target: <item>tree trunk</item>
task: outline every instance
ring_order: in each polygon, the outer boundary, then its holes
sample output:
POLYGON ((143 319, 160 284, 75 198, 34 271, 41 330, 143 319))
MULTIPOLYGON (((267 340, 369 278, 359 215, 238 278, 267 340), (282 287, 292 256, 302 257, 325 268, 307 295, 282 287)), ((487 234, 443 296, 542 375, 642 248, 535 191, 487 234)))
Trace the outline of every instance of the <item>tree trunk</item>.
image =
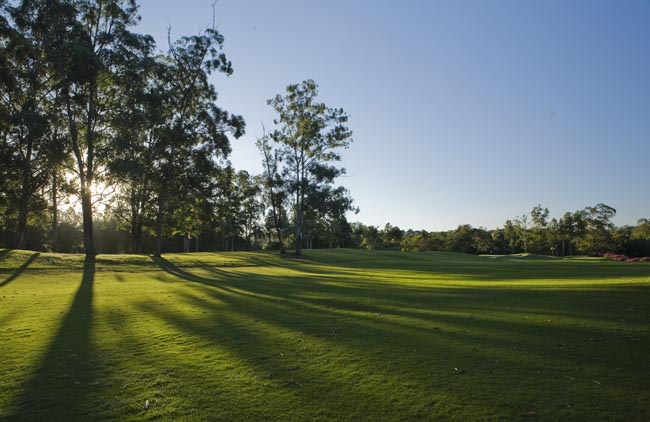
POLYGON ((132 211, 130 226, 131 226, 130 233, 130 238, 129 253, 133 254, 137 253, 137 221, 137 217, 132 211))
POLYGON ((162 253, 162 239, 163 225, 164 209, 163 200, 160 196, 158 203, 158 208, 156 214, 156 236, 154 256, 157 257, 161 257, 162 253))
MULTIPOLYGON (((276 217, 276 229, 279 245, 279 251, 280 255, 285 253, 282 236, 281 222, 281 211, 279 211, 280 213, 275 215, 276 217)), ((269 237, 270 239, 270 234, 269 237)))
POLYGON ((51 239, 51 251, 56 252, 57 248, 58 222, 58 181, 57 174, 56 170, 53 170, 52 177, 52 216, 51 239))
POLYGON ((184 234, 183 239, 183 252, 185 253, 189 252, 189 242, 190 240, 188 235, 186 234, 184 234))
POLYGON ((137 221, 135 235, 135 253, 139 254, 143 254, 143 232, 144 218, 145 208, 147 203, 148 191, 148 185, 146 177, 143 183, 142 191, 140 191, 138 207, 137 208, 137 221))
POLYGON ((17 226, 18 238, 17 236, 16 249, 25 249, 26 241, 26 233, 27 215, 28 211, 27 202, 24 198, 21 198, 19 205, 19 212, 17 226))
POLYGON ((33 187, 32 172, 31 164, 33 147, 33 139, 29 136, 27 139, 26 151, 22 158, 22 171, 21 190, 19 202, 19 212, 17 228, 18 233, 17 244, 17 249, 25 249, 26 241, 25 237, 26 233, 27 220, 29 205, 32 194, 30 191, 33 187))
POLYGON ((90 186, 90 181, 87 179, 82 182, 81 193, 83 229, 85 253, 87 257, 92 257, 96 256, 96 251, 94 241, 92 210, 92 202, 90 186))
POLYGON ((130 191, 130 238, 129 253, 135 254, 137 250, 137 236, 138 214, 138 207, 139 203, 137 195, 136 190, 132 185, 130 191))
POLYGON ((297 195, 296 208, 295 241, 296 242, 295 249, 297 257, 302 255, 302 243, 303 239, 302 234, 302 206, 301 195, 298 191, 297 195))

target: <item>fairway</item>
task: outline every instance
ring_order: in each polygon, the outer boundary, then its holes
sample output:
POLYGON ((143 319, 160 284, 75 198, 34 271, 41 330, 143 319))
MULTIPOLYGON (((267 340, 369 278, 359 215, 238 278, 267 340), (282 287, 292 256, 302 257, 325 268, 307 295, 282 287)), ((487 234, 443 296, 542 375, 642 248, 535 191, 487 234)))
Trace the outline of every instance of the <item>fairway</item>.
POLYGON ((300 421, 523 420, 650 420, 650 263, 613 262, 600 259, 523 256, 488 257, 446 253, 413 253, 335 249, 306 251, 308 258, 297 260, 260 252, 169 254, 161 258, 127 255, 99 255, 93 263, 82 256, 0 250, 0 420, 66 421, 127 420, 221 421, 250 420, 300 421))

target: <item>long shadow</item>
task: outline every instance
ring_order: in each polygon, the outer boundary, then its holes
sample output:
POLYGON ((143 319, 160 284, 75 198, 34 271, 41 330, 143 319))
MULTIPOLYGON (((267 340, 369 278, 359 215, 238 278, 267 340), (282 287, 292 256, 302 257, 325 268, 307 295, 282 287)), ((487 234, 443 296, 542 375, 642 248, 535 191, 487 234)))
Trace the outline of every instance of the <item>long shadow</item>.
MULTIPOLYGON (((294 276, 273 277, 207 268, 211 276, 198 275, 167 262, 160 262, 161 269, 185 281, 198 283, 206 295, 181 295, 182 300, 188 301, 210 316, 203 319, 194 319, 173 310, 147 302, 140 304, 144 312, 155 314, 178 330, 228 349, 259 373, 272 373, 276 389, 295 389, 296 382, 301 384, 293 404, 304 409, 327 398, 337 398, 339 407, 344 408, 348 415, 362 417, 365 405, 379 406, 388 400, 382 391, 364 391, 354 388, 355 379, 343 375, 348 369, 363 380, 368 370, 394 385, 411 383, 415 395, 428 393, 434 396, 448 390, 463 392, 465 403, 476 409, 493 407, 497 413, 512 405, 501 393, 494 393, 495 401, 501 402, 500 407, 476 392, 470 381, 474 373, 495 372, 491 383, 506 392, 537 391, 534 380, 542 370, 553 385, 543 399, 559 403, 564 399, 580 406, 588 406, 590 402, 603 403, 603 409, 620 407, 609 395, 630 396, 624 405, 639 410, 636 400, 646 396, 647 381, 637 375, 644 348, 623 340, 619 349, 605 348, 587 342, 600 329, 591 327, 545 327, 538 321, 492 321, 489 315, 505 305, 514 307, 513 313, 525 318, 525 305, 546 303, 549 312, 560 309, 568 311, 577 305, 576 316, 593 306, 611 303, 602 296, 582 298, 582 292, 528 292, 517 289, 470 289, 436 288, 424 297, 417 297, 418 289, 403 288, 403 300, 395 301, 394 295, 399 289, 377 290, 374 282, 354 292, 364 296, 361 301, 352 301, 348 295, 353 292, 338 285, 323 285, 316 281, 294 276), (607 376, 609 393, 586 388, 579 396, 574 393, 571 377, 565 377, 566 371, 584 365, 588 367, 585 384, 607 376), (463 311, 468 303, 475 307, 477 317, 439 314, 423 314, 413 310, 414 297, 421 306, 433 306, 436 310, 463 311), (342 360, 324 370, 313 364, 311 355, 298 346, 303 342, 326 352, 318 358, 342 360), (452 368, 457 365, 467 371, 467 376, 459 377, 452 368), (620 374, 614 374, 607 366, 615 363, 620 374), (276 357, 280 351, 295 358, 289 359, 276 357), (400 362, 400 369, 388 365, 392 360, 400 362), (433 378, 424 376, 429 370, 436 374, 433 378), (229 309, 226 313, 217 303, 225 304, 229 309), (403 359, 404 353, 412 357, 409 363, 403 359), (549 334, 535 334, 540 327, 549 334), (630 364, 621 364, 627 354, 630 364), (490 300, 494 293, 500 294, 498 299, 490 300), (327 384, 327 393, 318 388, 327 384), (481 318, 480 310, 489 314, 481 318), (439 332, 433 325, 443 326, 439 332), (342 375, 333 376, 330 370, 342 375)), ((634 300, 640 312, 649 289, 632 288, 624 297, 634 300)), ((405 408, 387 408, 387 418, 407 415, 405 408)), ((605 308, 603 312, 614 318, 619 309, 605 308)), ((407 413, 411 419, 422 419, 415 414, 407 413)))
POLYGON ((330 252, 305 260, 285 260, 285 266, 295 270, 311 273, 350 276, 382 271, 398 271, 399 275, 382 274, 382 278, 407 279, 413 276, 420 277, 427 274, 448 275, 458 278, 486 281, 500 281, 554 279, 562 280, 581 279, 616 279, 632 277, 647 277, 650 268, 647 264, 607 261, 584 262, 569 258, 507 258, 494 259, 489 257, 447 253, 415 253, 384 251, 369 252, 348 250, 340 254, 340 260, 336 252, 330 252))
POLYGON ((10 276, 0 283, 0 288, 6 286, 17 278, 40 256, 40 253, 34 253, 29 257, 27 261, 14 271, 10 276))
POLYGON ((93 320, 93 311, 92 306, 95 263, 94 258, 86 258, 81 282, 68 312, 63 319, 59 328, 31 377, 17 386, 22 390, 15 401, 10 420, 25 421, 58 420, 93 420, 93 397, 97 395, 98 364, 94 359, 91 335, 93 320))
MULTIPOLYGON (((322 337, 330 326, 344 326, 346 331, 358 334, 356 338, 339 335, 338 340, 363 356, 371 356, 376 343, 371 337, 364 341, 365 332, 371 330, 386 338, 399 339, 398 344, 427 344, 431 350, 442 350, 451 345, 440 343, 441 337, 452 341, 453 347, 464 346, 456 350, 445 350, 447 355, 464 356, 466 361, 481 365, 485 358, 480 349, 490 350, 503 364, 508 356, 514 359, 512 366, 519 366, 523 372, 541 367, 534 363, 521 366, 524 357, 542 360, 551 366, 572 367, 572 362, 584 362, 599 374, 608 374, 606 367, 614 361, 621 372, 632 377, 637 370, 635 363, 642 361, 640 349, 619 331, 611 328, 611 323, 624 316, 627 324, 633 324, 637 327, 645 321, 645 300, 650 292, 646 286, 622 286, 615 292, 592 286, 574 291, 517 289, 500 287, 471 289, 447 287, 429 288, 402 286, 376 290, 376 283, 368 283, 362 288, 351 288, 338 284, 322 284, 319 277, 286 276, 270 277, 206 267, 209 276, 198 275, 168 262, 159 262, 160 267, 171 275, 212 288, 213 293, 204 292, 227 305, 238 317, 250 321, 261 321, 284 332, 300 332, 304 335, 322 337), (536 311, 546 317, 575 318, 597 324, 585 326, 544 324, 540 319, 528 322, 526 315, 536 311), (607 332, 609 341, 622 341, 620 348, 602 348, 588 342, 607 332), (495 312, 503 315, 512 312, 512 320, 492 320, 495 312), (444 313, 431 313, 413 308, 415 304, 444 313), (431 331, 431 325, 446 327, 442 332, 431 331), (466 312, 467 316, 443 314, 449 312, 466 312), (633 305, 636 314, 629 314, 626 308, 633 305), (604 328, 599 322, 610 322, 610 328, 604 328), (622 363, 628 353, 629 363, 622 363)), ((168 323, 211 337, 216 330, 194 327, 192 321, 151 306, 142 309, 164 315, 168 323)), ((645 382, 623 382, 619 379, 611 379, 611 389, 642 392, 645 382)), ((258 358, 236 344, 231 346, 233 351, 254 364, 258 358)), ((263 341, 234 326, 233 330, 252 344, 263 341)), ((184 297, 209 313, 211 305, 190 297, 184 297)), ((638 332, 635 341, 645 342, 648 337, 638 332)), ((214 317, 226 318, 228 314, 220 313, 214 317)), ((591 397, 605 400, 595 392, 591 397)), ((223 343, 224 339, 215 337, 214 341, 223 343)), ((557 385, 558 391, 570 392, 557 385)))

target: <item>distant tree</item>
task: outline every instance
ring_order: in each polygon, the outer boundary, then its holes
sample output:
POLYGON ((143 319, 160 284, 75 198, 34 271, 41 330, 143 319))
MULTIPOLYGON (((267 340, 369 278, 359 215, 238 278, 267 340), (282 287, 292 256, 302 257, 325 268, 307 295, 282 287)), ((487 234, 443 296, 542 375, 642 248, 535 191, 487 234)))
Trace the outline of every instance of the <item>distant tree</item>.
POLYGON ((498 228, 490 232, 494 249, 491 253, 498 254, 504 254, 508 253, 508 243, 505 238, 505 230, 502 228, 498 228))
POLYGON ((334 167, 330 163, 341 160, 338 150, 348 147, 351 140, 351 132, 346 125, 349 116, 341 109, 331 108, 322 103, 316 101, 318 91, 316 83, 312 80, 306 80, 299 84, 289 85, 285 96, 278 95, 267 102, 279 115, 274 121, 278 128, 269 135, 279 145, 281 158, 285 167, 283 176, 288 182, 288 187, 293 197, 296 255, 302 255, 305 208, 307 196, 314 185, 330 184, 338 176, 344 173, 344 169, 334 167))
POLYGON ((365 226, 363 230, 362 236, 361 247, 362 248, 370 250, 374 250, 378 249, 381 244, 381 240, 379 234, 379 229, 375 226, 365 226))
POLYGON ((581 249, 591 255, 601 255, 605 252, 609 251, 613 248, 612 241, 612 231, 614 227, 610 219, 616 215, 615 209, 603 203, 599 203, 593 207, 589 207, 585 208, 586 222, 586 229, 583 236, 580 239, 580 245, 581 249))
POLYGON ((241 217, 243 236, 245 239, 248 247, 254 246, 253 238, 257 239, 257 235, 261 232, 262 215, 264 210, 261 198, 262 187, 261 184, 261 178, 252 176, 246 170, 242 170, 237 173, 235 181, 236 189, 240 197, 240 208, 237 212, 241 217))
POLYGON ((524 254, 528 252, 528 226, 529 222, 527 214, 521 214, 523 215, 515 220, 515 224, 514 226, 518 235, 522 241, 524 254))
POLYGON ((506 244, 506 253, 515 253, 519 251, 520 245, 520 238, 518 234, 518 230, 515 224, 511 220, 507 220, 504 225, 503 232, 503 238, 506 244))
POLYGON ((279 250, 280 254, 284 254, 284 244, 283 240, 284 224, 286 217, 284 214, 284 204, 287 197, 286 184, 281 174, 281 161, 280 150, 271 146, 272 138, 265 134, 258 140, 256 144, 263 157, 263 171, 262 175, 263 185, 267 202, 270 206, 270 214, 273 227, 278 240, 279 250))
POLYGON ((540 205, 537 205, 531 210, 530 215, 532 226, 528 233, 528 249, 538 253, 548 253, 548 233, 547 229, 549 212, 548 208, 544 208, 540 205))
POLYGON ((629 236, 629 239, 626 245, 627 249, 627 253, 631 256, 650 256, 650 219, 642 218, 637 221, 636 227, 633 227, 629 236))
POLYGON ((392 226, 390 223, 386 223, 384 227, 381 232, 382 243, 384 248, 391 248, 400 247, 403 239, 404 233, 400 228, 396 226, 392 226))
POLYGON ((558 223, 558 235, 560 240, 561 248, 561 255, 563 256, 572 255, 572 241, 574 234, 574 222, 572 213, 566 212, 563 216, 558 223))
POLYGON ((547 227, 546 232, 546 237, 548 242, 551 255, 556 256, 558 252, 558 247, 561 242, 560 228, 560 224, 556 218, 552 218, 547 227))
POLYGON ((469 253, 473 254, 476 253, 473 236, 473 228, 468 224, 463 225, 459 225, 456 229, 449 233, 446 246, 448 250, 454 252, 469 253))

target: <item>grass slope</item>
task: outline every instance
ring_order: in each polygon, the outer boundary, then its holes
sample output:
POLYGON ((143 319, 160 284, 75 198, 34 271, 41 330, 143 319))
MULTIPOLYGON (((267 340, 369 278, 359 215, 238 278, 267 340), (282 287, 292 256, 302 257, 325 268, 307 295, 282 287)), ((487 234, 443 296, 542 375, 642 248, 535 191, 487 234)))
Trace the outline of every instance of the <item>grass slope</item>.
POLYGON ((109 420, 388 420, 650 420, 650 264, 612 262, 594 259, 566 259, 514 257, 480 257, 443 253, 366 252, 349 250, 308 251, 310 259, 291 260, 264 253, 178 254, 159 259, 142 256, 100 256, 92 263, 78 256, 0 250, 0 420, 109 420))

